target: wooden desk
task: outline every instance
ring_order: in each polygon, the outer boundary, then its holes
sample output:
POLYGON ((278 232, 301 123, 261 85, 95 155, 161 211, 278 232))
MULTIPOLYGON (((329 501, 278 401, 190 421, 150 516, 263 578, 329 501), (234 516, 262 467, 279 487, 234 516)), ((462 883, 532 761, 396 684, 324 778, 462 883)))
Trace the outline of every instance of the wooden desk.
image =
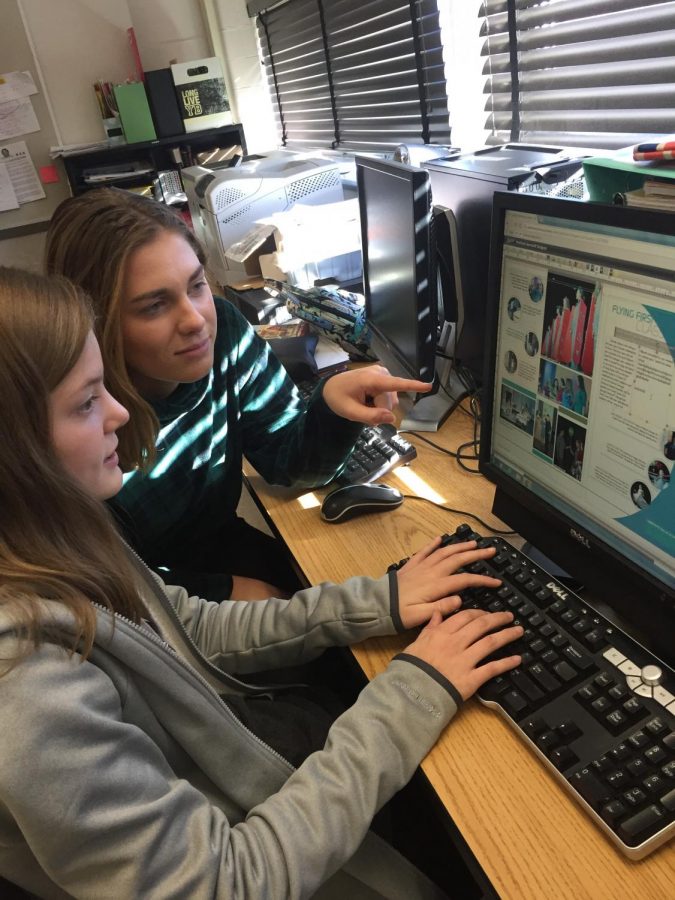
MULTIPOLYGON (((421 765, 423 771, 502 900, 644 900, 664 900, 675 897, 675 847, 672 842, 644 860, 632 863, 619 853, 508 726, 497 714, 472 699, 465 706, 421 765)), ((328 525, 320 519, 318 505, 304 507, 308 499, 285 489, 272 488, 249 468, 249 483, 269 518, 290 549, 309 583, 343 580, 354 574, 381 575, 389 564, 467 519, 410 498, 394 511, 359 518, 339 525, 328 525)), ((490 511, 494 489, 482 476, 466 474, 451 458, 411 437, 419 455, 410 468, 445 498, 446 505, 473 512, 488 522, 496 522, 490 511)), ((368 678, 385 668, 391 657, 410 642, 409 636, 372 639, 352 649, 368 678)), ((432 440, 450 449, 471 438, 471 420, 458 409, 432 440)), ((384 480, 410 494, 394 472, 384 480)), ((316 491, 317 502, 326 491, 316 491)))

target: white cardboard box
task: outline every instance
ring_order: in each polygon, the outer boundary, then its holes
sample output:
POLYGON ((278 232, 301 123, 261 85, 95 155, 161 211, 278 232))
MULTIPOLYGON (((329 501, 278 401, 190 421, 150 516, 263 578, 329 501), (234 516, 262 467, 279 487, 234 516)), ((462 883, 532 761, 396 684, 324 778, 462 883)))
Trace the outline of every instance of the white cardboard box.
POLYGON ((258 223, 240 240, 226 250, 226 257, 238 266, 245 266, 248 274, 254 274, 253 268, 265 277, 288 282, 304 288, 312 287, 316 279, 333 277, 340 281, 358 279, 361 275, 360 230, 358 200, 351 199, 335 203, 309 206, 299 203, 286 212, 274 214, 258 223))

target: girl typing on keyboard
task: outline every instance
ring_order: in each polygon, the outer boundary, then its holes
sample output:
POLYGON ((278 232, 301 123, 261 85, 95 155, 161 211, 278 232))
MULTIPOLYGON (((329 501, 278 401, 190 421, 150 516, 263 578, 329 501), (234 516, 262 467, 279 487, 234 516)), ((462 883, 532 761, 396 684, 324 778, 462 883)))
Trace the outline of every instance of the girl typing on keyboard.
POLYGON ((498 580, 457 570, 493 554, 471 542, 441 548, 438 538, 400 569, 378 580, 357 577, 342 585, 323 585, 297 593, 291 601, 271 598, 258 603, 209 603, 163 583, 119 537, 104 502, 122 487, 118 435, 129 413, 107 392, 92 312, 84 295, 68 282, 0 268, 0 761, 0 887, 15 883, 33 896, 207 898, 391 897, 412 900, 442 896, 425 876, 368 830, 373 815, 407 781, 462 702, 486 680, 518 664, 518 656, 484 663, 483 659, 521 634, 508 613, 457 612, 460 589, 498 586, 498 580), (246 682, 246 676, 308 660, 327 647, 425 625, 403 655, 361 692, 355 704, 303 745, 288 742, 283 688, 246 682))

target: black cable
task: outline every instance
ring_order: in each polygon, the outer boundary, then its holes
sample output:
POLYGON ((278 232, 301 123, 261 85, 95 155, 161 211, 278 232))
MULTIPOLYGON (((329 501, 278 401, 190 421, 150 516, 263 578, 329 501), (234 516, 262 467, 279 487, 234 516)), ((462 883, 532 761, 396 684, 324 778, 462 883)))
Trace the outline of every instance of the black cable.
POLYGON ((405 433, 415 437, 428 444, 443 453, 455 459, 461 468, 471 474, 481 474, 478 469, 474 469, 464 465, 464 461, 477 461, 479 457, 474 454, 464 454, 460 451, 467 447, 473 446, 473 441, 464 443, 458 447, 456 451, 449 450, 435 443, 417 432, 409 431, 402 431, 398 433, 405 433))
POLYGON ((510 536, 514 536, 518 533, 514 531, 507 531, 494 528, 487 523, 478 516, 467 511, 451 508, 422 496, 411 494, 402 494, 405 498, 427 502, 439 508, 452 513, 470 518, 476 521, 489 532, 496 535, 510 536))

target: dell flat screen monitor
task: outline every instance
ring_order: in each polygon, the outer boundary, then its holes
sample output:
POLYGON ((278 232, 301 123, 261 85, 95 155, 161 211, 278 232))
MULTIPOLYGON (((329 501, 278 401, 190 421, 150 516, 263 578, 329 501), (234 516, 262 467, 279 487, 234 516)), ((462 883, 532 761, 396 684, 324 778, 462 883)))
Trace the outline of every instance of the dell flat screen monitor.
POLYGON ((494 194, 488 298, 488 346, 481 439, 481 471, 497 485, 494 511, 555 563, 590 590, 636 638, 672 665, 675 647, 675 231, 673 214, 508 192, 494 194))
POLYGON ((436 276, 431 236, 432 222, 431 195, 429 174, 424 170, 392 161, 357 157, 356 162, 362 241, 364 289, 367 321, 373 334, 374 351, 392 373, 429 382, 434 379, 437 312, 436 276))

